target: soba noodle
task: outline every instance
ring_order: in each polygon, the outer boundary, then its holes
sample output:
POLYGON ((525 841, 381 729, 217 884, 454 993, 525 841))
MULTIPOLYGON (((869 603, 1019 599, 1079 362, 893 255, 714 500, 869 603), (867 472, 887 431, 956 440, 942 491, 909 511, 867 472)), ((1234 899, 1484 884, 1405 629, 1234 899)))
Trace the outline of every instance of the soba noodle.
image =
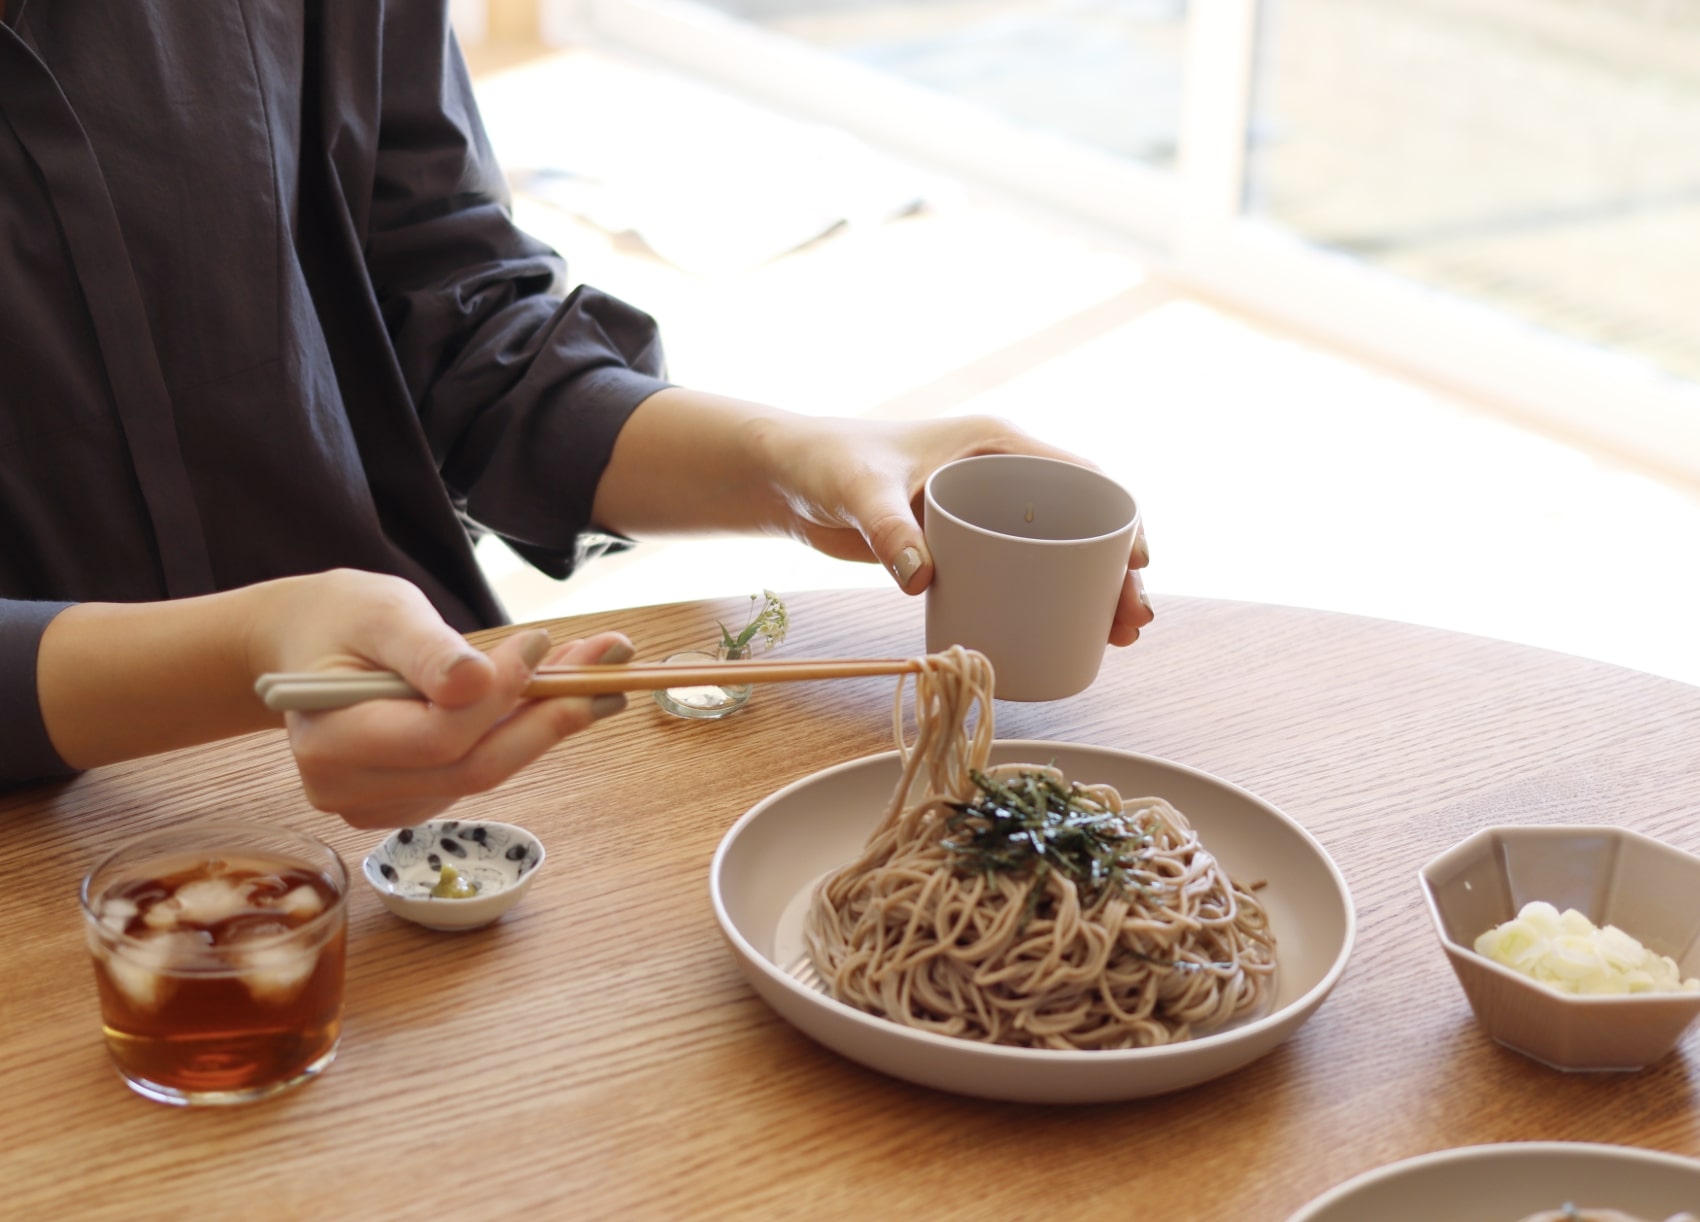
POLYGON ((992 670, 984 655, 959 648, 927 657, 915 683, 915 741, 904 741, 904 684, 898 686, 892 718, 903 771, 886 813, 858 859, 824 878, 813 896, 804 931, 810 957, 835 998, 913 1028, 984 1042, 1048 1049, 1112 1049, 1162 1045, 1260 1011, 1273 992, 1274 940, 1263 908, 1250 891, 1230 880, 1178 810, 1157 796, 1125 801, 1109 786, 1071 782, 1052 766, 1032 764, 987 765, 993 739, 992 670))

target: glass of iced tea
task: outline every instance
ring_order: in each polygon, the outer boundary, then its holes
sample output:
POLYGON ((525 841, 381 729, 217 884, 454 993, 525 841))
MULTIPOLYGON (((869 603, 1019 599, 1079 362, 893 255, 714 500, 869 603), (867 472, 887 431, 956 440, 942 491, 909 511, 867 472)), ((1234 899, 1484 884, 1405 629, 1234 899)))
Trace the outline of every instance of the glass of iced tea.
POLYGON ((311 836, 257 824, 205 821, 148 834, 119 845, 98 862, 82 882, 81 898, 109 1051, 128 1086, 148 1098, 177 1105, 235 1104, 266 1098, 318 1074, 333 1060, 339 1040, 344 988, 348 874, 336 851, 311 836))

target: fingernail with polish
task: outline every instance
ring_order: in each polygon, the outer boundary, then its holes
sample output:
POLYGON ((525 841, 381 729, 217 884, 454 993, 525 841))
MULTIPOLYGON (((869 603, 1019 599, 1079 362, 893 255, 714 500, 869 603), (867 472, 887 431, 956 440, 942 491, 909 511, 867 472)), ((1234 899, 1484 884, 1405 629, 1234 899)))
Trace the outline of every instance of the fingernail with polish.
POLYGON ((463 652, 459 652, 450 657, 443 665, 441 673, 444 678, 449 677, 453 672, 483 656, 477 651, 470 648, 463 652))
POLYGON ((622 711, 627 705, 627 696, 620 693, 609 693, 596 696, 591 700, 589 709, 592 720, 599 720, 622 711))
POLYGON ((547 654, 552 646, 552 640, 547 630, 537 629, 526 633, 519 648, 521 660, 528 669, 535 669, 547 654))
POLYGON ((901 589, 907 589, 911 580, 922 564, 921 554, 916 547, 905 547, 891 567, 901 589))
POLYGON ((1142 533, 1135 538, 1133 546, 1133 555, 1136 567, 1144 567, 1150 563, 1149 547, 1145 537, 1142 533))
POLYGON ((1132 571, 1132 576, 1137 597, 1142 606, 1154 617, 1154 611, 1142 575, 1137 571, 1132 571))
POLYGON ((600 656, 598 660, 599 664, 622 664, 630 660, 634 655, 634 650, 631 645, 623 641, 618 641, 609 645, 600 656))

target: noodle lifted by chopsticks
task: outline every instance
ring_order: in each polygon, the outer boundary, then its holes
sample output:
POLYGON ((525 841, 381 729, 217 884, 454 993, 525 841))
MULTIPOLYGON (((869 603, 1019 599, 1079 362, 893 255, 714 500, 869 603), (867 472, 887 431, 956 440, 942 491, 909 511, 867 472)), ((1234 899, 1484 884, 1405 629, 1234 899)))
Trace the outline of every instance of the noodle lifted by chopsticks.
POLYGON ((915 743, 904 742, 902 679, 894 702, 894 726, 903 772, 890 806, 858 859, 821 880, 804 925, 809 955, 836 998, 857 1008, 915 1028, 985 1042, 1048 1049, 1114 1049, 1166 1044, 1261 1010, 1273 993, 1274 942, 1263 907, 1224 872, 1179 812, 1159 797, 1123 801, 1111 786, 1071 784, 1054 768, 1030 764, 986 765, 993 739, 992 670, 984 655, 958 647, 927 657, 915 683, 915 743))

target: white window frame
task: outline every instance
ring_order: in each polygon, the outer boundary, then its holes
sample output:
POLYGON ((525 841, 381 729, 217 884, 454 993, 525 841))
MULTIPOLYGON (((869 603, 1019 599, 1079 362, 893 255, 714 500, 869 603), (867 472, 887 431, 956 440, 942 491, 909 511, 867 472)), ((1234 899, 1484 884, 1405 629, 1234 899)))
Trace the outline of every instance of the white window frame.
POLYGON ((1398 277, 1245 215, 1242 200, 1258 0, 1190 0, 1178 168, 1164 172, 1015 127, 987 113, 684 0, 541 0, 541 29, 548 42, 598 44, 632 51, 790 112, 840 126, 885 149, 1071 216, 1111 236, 1135 242, 1155 271, 1191 288, 1525 421, 1683 481, 1700 480, 1700 387, 1640 361, 1552 333, 1506 313, 1398 277))

